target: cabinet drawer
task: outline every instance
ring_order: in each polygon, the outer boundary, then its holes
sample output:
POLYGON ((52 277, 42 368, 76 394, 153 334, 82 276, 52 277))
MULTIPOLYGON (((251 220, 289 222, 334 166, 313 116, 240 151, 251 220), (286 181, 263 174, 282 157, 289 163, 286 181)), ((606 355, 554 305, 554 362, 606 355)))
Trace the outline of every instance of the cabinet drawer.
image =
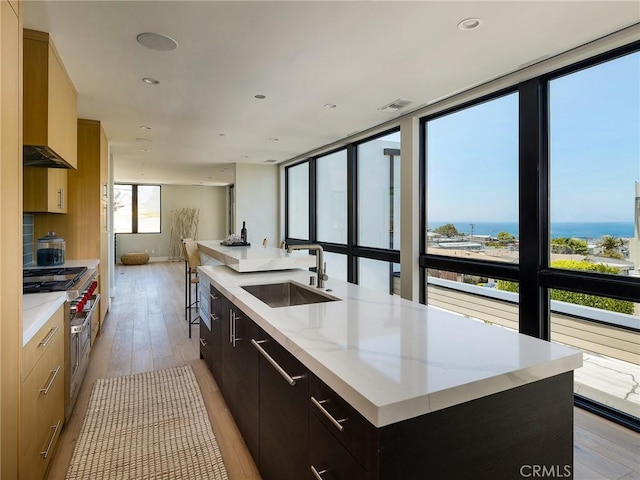
POLYGON ((30 445, 26 452, 21 455, 20 464, 20 479, 29 480, 43 479, 48 466, 54 453, 63 425, 63 414, 62 410, 58 418, 49 425, 44 425, 36 431, 29 433, 35 439, 30 445))
POLYGON ((314 375, 310 373, 310 403, 309 407, 312 413, 340 443, 346 447, 361 465, 368 466, 369 462, 368 454, 371 442, 369 441, 371 429, 376 429, 350 405, 329 387, 314 375))
POLYGON ((363 467, 356 461, 344 447, 328 430, 320 421, 318 418, 312 415, 309 420, 310 424, 310 438, 309 442, 310 452, 309 459, 310 463, 309 468, 310 472, 309 478, 317 480, 319 478, 323 480, 366 480, 367 474, 363 467))
POLYGON ((23 441, 21 445, 22 453, 27 452, 32 448, 41 448, 46 440, 50 438, 51 426, 64 416, 64 361, 62 335, 55 335, 51 345, 40 359, 22 384, 21 395, 21 429, 23 441))
POLYGON ((46 323, 22 349, 22 364, 21 377, 23 381, 30 374, 36 363, 42 356, 52 345, 57 338, 62 338, 63 334, 63 307, 62 305, 46 323))

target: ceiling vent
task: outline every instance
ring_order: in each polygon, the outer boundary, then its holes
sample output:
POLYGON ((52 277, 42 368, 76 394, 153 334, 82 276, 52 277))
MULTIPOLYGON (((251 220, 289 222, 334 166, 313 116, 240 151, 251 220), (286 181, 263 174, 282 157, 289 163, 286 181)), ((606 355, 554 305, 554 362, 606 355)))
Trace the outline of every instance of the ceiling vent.
POLYGON ((396 113, 401 109, 412 103, 411 101, 400 99, 398 99, 378 109, 379 110, 386 113, 396 113))
POLYGON ((269 160, 265 160, 264 163, 275 163, 278 161, 274 159, 267 159, 269 160))

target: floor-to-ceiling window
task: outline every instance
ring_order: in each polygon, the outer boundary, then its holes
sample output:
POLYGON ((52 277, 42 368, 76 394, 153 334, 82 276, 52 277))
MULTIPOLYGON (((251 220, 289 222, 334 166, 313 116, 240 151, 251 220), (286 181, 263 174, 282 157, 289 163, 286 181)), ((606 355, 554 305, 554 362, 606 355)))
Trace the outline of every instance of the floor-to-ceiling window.
MULTIPOLYGON (((549 266, 555 269, 565 269, 598 277, 614 276, 632 280, 640 280, 640 240, 638 236, 638 182, 640 178, 640 52, 636 52, 551 78, 548 83, 549 155, 549 266)), ((551 288, 551 340, 575 345, 584 351, 584 367, 575 372, 575 389, 577 394, 640 418, 640 392, 637 387, 640 374, 640 298, 617 298, 601 294, 597 286, 578 290, 551 288)))
POLYGON ((420 258, 425 287, 423 293, 426 303, 453 310, 473 318, 572 346, 585 351, 584 367, 575 373, 576 402, 638 429, 640 395, 637 389, 637 373, 640 369, 640 256, 638 228, 640 165, 640 52, 628 48, 513 86, 517 91, 494 95, 423 119, 423 250, 420 258))
POLYGON ((318 242, 325 248, 324 258, 329 277, 352 282, 388 293, 400 293, 400 272, 399 259, 400 237, 400 132, 396 130, 350 144, 343 148, 288 167, 285 171, 286 211, 285 231, 288 243, 318 242))
POLYGON ((287 224, 288 230, 285 234, 286 237, 302 240, 309 240, 309 162, 307 161, 287 168, 286 173, 286 200, 287 224))

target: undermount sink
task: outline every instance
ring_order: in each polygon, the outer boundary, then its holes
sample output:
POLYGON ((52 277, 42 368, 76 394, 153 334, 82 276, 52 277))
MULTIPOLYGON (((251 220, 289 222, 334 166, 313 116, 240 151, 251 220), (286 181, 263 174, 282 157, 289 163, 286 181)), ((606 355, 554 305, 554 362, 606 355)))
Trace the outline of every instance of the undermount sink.
POLYGON ((256 285, 242 286, 242 288, 266 304, 271 307, 282 307, 336 301, 340 299, 315 291, 310 288, 307 288, 299 284, 292 282, 279 283, 256 285))

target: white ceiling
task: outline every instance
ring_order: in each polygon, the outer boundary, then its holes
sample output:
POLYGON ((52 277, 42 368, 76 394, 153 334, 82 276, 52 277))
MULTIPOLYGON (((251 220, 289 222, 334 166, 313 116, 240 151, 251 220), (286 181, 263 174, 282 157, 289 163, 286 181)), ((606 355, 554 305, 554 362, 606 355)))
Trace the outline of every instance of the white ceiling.
POLYGON ((24 6, 24 27, 50 32, 78 92, 78 116, 103 121, 113 151, 115 180, 124 182, 217 185, 233 182, 233 163, 281 162, 379 124, 452 93, 514 71, 535 60, 571 49, 640 21, 640 7, 637 1, 446 1, 381 2, 243 1, 27 1, 24 6), (138 44, 135 37, 142 32, 158 32, 176 39, 179 48, 170 52, 153 51, 138 44), (383 113, 377 109, 397 99, 405 99, 414 102, 396 114, 383 113), (461 19, 478 16, 483 22, 477 30, 463 31, 456 28, 461 19), (157 78, 162 84, 152 86, 142 83, 143 76, 157 78), (253 97, 258 93, 267 96, 263 101, 253 97), (337 108, 325 108, 326 103, 336 104, 337 108), (140 130, 141 125, 151 126, 152 130, 140 130))

